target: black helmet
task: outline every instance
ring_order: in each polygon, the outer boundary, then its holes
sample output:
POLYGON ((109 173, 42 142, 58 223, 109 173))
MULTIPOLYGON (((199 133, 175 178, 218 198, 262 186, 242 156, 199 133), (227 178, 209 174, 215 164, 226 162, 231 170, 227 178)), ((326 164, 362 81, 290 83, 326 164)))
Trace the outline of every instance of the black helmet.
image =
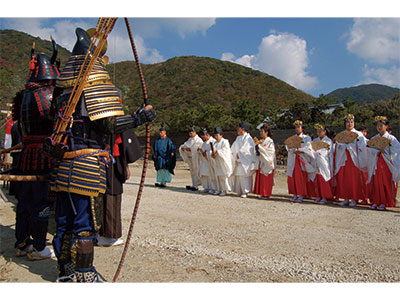
POLYGON ((59 65, 59 62, 56 63, 56 59, 58 51, 57 48, 57 44, 51 36, 53 48, 53 53, 51 57, 49 55, 42 53, 35 55, 35 44, 34 42, 31 50, 31 54, 30 69, 28 77, 26 83, 27 84, 44 80, 56 79, 60 74, 58 69, 59 65))

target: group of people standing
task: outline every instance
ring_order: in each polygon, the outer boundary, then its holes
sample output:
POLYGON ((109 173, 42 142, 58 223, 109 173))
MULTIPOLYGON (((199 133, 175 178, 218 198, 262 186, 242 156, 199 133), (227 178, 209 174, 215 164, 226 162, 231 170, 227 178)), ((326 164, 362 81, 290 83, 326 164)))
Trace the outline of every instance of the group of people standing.
MULTIPOLYGON (((314 140, 304 132, 304 123, 300 120, 294 121, 295 135, 285 141, 288 154, 287 163, 287 179, 288 193, 293 195, 291 202, 302 202, 304 198, 314 198, 315 203, 326 204, 328 200, 341 200, 338 205, 343 206, 355 207, 358 203, 369 204, 371 209, 384 210, 388 207, 394 207, 400 175, 400 144, 396 138, 388 132, 389 122, 387 118, 382 116, 376 117, 378 134, 370 140, 375 143, 368 144, 368 140, 363 133, 355 129, 355 116, 350 114, 344 118, 344 130, 335 137, 326 126, 319 124, 313 125, 317 136, 314 140), (374 147, 378 137, 384 138, 386 144, 380 148, 374 147)), ((251 192, 266 200, 272 195, 276 165, 275 147, 270 127, 264 123, 260 129, 260 139, 252 138, 249 133, 250 127, 247 122, 240 122, 237 128, 237 136, 231 147, 228 140, 224 138, 222 128, 217 126, 213 132, 213 136, 205 129, 200 129, 199 136, 192 125, 189 130, 189 138, 179 149, 182 158, 189 166, 193 185, 185 187, 190 190, 197 191, 200 185, 204 188, 199 192, 225 196, 229 190, 244 198, 251 192)))
POLYGON ((314 202, 324 204, 330 199, 342 200, 338 205, 343 206, 355 207, 358 203, 369 204, 371 209, 384 210, 388 207, 395 207, 397 188, 400 177, 400 144, 394 136, 388 133, 389 122, 387 118, 383 116, 376 117, 378 135, 371 138, 370 143, 363 133, 355 129, 355 116, 349 113, 344 120, 345 130, 334 137, 325 126, 316 123, 315 127, 318 137, 312 141, 310 137, 304 134, 302 121, 295 121, 296 133, 302 140, 300 148, 288 148, 288 165, 287 169, 289 194, 293 194, 292 202, 302 202, 305 197, 315 197, 314 202), (378 138, 383 138, 386 143, 381 147, 375 146, 373 141, 378 141, 378 138), (313 147, 313 142, 321 141, 325 143, 326 147, 313 147), (331 138, 335 139, 334 143, 331 138))
POLYGON ((227 195, 227 192, 233 191, 240 197, 245 198, 252 192, 263 198, 269 198, 272 194, 273 178, 276 165, 275 150, 274 142, 271 138, 271 130, 266 124, 260 129, 261 139, 254 141, 249 132, 251 126, 245 121, 238 123, 236 139, 231 146, 229 141, 223 137, 223 131, 221 127, 215 127, 212 134, 204 128, 201 129, 198 136, 194 126, 190 126, 189 133, 190 138, 178 148, 182 158, 189 166, 192 179, 192 185, 186 187, 187 189, 197 191, 200 184, 204 188, 199 192, 223 196, 227 195), (253 176, 256 172, 255 184, 253 185, 253 176))

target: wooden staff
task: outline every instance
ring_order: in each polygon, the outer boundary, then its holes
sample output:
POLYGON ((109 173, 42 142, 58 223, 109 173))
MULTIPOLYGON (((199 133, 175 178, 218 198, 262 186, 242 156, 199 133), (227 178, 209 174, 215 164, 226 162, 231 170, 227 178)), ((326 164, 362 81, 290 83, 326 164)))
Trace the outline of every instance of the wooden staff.
POLYGON ((16 175, 4 174, 0 174, 0 180, 7 181, 15 181, 19 182, 26 181, 47 181, 51 178, 50 177, 49 175, 16 175))
POLYGON ((22 145, 22 143, 20 143, 10 148, 4 149, 1 150, 1 154, 3 154, 11 152, 15 150, 21 149, 22 145))

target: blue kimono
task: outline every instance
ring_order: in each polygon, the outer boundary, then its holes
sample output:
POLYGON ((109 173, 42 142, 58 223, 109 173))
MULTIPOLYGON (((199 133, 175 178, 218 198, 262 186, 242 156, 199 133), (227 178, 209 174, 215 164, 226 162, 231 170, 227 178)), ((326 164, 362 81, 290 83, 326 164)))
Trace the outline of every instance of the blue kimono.
POLYGON ((167 137, 163 138, 159 138, 154 142, 153 147, 154 153, 153 158, 157 172, 157 181, 163 184, 172 180, 172 174, 174 174, 174 170, 176 163, 176 148, 173 143, 171 139, 167 137), (174 154, 172 157, 172 153, 174 154))

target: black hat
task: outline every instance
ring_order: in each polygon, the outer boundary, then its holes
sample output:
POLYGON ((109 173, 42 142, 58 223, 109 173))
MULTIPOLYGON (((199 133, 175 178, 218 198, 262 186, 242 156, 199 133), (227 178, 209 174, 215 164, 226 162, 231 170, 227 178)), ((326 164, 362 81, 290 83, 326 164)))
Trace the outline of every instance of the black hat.
POLYGON ((53 48, 53 53, 51 57, 49 55, 42 53, 35 55, 35 44, 33 44, 31 51, 30 71, 27 79, 26 84, 33 82, 36 82, 44 80, 56 79, 60 74, 58 69, 59 65, 56 63, 56 59, 58 51, 57 48, 57 44, 51 36, 53 48))
POLYGON ((196 130, 193 124, 189 127, 188 133, 189 132, 196 132, 196 130))
POLYGON ((165 125, 166 124, 162 123, 160 128, 159 131, 161 132, 162 131, 166 131, 165 126, 165 125))
POLYGON ((243 121, 239 123, 239 127, 243 129, 247 132, 250 130, 250 124, 248 122, 244 121, 243 121))
POLYGON ((214 128, 214 134, 221 134, 222 136, 223 132, 222 127, 218 126, 214 128))
POLYGON ((208 132, 206 128, 201 128, 200 131, 200 136, 204 136, 204 135, 208 134, 208 132))

